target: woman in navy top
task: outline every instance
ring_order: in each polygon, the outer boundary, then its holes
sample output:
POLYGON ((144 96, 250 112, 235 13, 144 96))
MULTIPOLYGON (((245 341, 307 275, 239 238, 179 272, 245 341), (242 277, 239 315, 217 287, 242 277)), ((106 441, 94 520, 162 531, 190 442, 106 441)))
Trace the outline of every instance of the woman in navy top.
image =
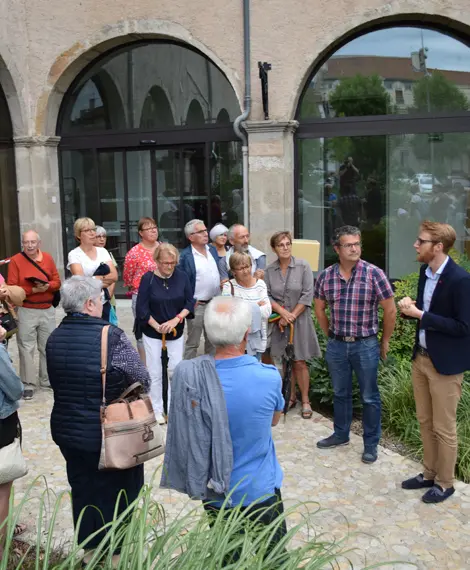
MULTIPOLYGON (((179 254, 176 248, 169 244, 162 244, 155 250, 154 257, 157 269, 153 272, 148 272, 142 277, 138 293, 136 305, 136 317, 141 323, 147 365, 151 379, 150 395, 157 420, 161 424, 165 423, 163 403, 162 384, 162 334, 165 334, 169 359, 168 364, 168 375, 170 379, 175 366, 183 359, 184 347, 184 339, 183 335, 185 318, 193 314, 195 302, 189 279, 185 272, 176 267, 179 260, 179 254)), ((168 410, 170 403, 170 388, 168 388, 168 410)))

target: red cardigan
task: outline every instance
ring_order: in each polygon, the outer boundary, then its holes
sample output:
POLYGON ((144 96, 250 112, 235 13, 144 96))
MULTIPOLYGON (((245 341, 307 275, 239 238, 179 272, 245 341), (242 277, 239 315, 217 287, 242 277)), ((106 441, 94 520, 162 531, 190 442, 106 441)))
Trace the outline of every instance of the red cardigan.
POLYGON ((35 262, 49 275, 49 289, 43 293, 32 293, 33 283, 25 279, 28 277, 36 277, 41 280, 46 280, 45 275, 35 267, 20 253, 17 254, 12 257, 8 267, 8 273, 7 284, 20 286, 26 291, 26 297, 23 303, 24 308, 45 309, 51 307, 53 298, 55 292, 60 289, 61 281, 54 261, 51 255, 45 252, 40 251, 41 260, 36 259, 35 262))

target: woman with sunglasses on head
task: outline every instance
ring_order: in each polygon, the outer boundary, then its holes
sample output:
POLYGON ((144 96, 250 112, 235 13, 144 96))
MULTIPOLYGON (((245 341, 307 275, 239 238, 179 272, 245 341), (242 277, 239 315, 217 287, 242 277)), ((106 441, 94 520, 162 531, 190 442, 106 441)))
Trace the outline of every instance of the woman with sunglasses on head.
MULTIPOLYGON (((150 271, 154 271, 156 266, 154 258, 155 251, 160 244, 158 240, 159 234, 157 225, 154 219, 150 217, 142 217, 138 223, 138 232, 141 241, 129 250, 125 258, 123 269, 123 277, 124 285, 129 288, 132 300, 132 308, 134 319, 136 318, 136 302, 141 279, 144 274, 150 271)), ((137 347, 141 359, 145 364, 145 351, 139 326, 135 326, 135 331, 137 347)))
MULTIPOLYGON (((93 277, 102 282, 103 290, 106 290, 117 282, 119 276, 108 251, 103 247, 96 247, 96 223, 90 218, 84 217, 76 220, 74 224, 74 233, 75 237, 79 243, 79 246, 69 252, 67 269, 74 275, 82 275, 86 277, 93 277)), ((109 321, 111 306, 110 301, 111 295, 103 293, 103 308, 102 319, 109 321)))
POLYGON ((299 386, 302 402, 301 414, 303 419, 310 419, 313 414, 309 399, 310 378, 307 363, 311 358, 320 356, 320 350, 312 319, 311 310, 313 298, 313 274, 309 265, 304 259, 296 259, 292 254, 292 237, 289 231, 281 231, 276 233, 271 237, 270 244, 278 259, 266 268, 264 276, 273 310, 281 316, 281 321, 270 325, 270 355, 276 361, 282 359, 289 335, 290 324, 294 325, 294 360, 290 407, 296 406, 296 392, 295 383, 299 386))
MULTIPOLYGON (((157 421, 161 424, 165 423, 163 402, 162 383, 162 335, 165 334, 168 354, 168 373, 169 379, 177 364, 183 359, 184 349, 184 325, 186 317, 193 314, 195 301, 189 279, 186 273, 177 266, 179 259, 179 252, 173 245, 164 243, 155 250, 154 258, 156 266, 154 270, 146 273, 141 279, 136 303, 136 317, 141 326, 143 344, 145 351, 147 367, 151 378, 150 394, 157 421)), ((170 386, 168 386, 168 410, 170 401, 170 386)))

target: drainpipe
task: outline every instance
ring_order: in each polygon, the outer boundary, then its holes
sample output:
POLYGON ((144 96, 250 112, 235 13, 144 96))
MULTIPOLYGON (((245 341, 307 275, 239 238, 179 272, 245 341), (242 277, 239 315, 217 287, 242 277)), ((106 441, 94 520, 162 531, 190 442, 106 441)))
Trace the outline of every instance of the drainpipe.
POLYGON ((241 115, 236 118, 233 125, 235 133, 242 141, 243 169, 243 207, 244 225, 249 229, 249 205, 248 201, 249 197, 248 170, 248 137, 246 131, 241 129, 241 123, 249 117, 251 110, 251 75, 250 58, 251 54, 250 43, 250 4, 249 0, 243 0, 243 17, 244 39, 244 66, 245 84, 244 109, 241 115))

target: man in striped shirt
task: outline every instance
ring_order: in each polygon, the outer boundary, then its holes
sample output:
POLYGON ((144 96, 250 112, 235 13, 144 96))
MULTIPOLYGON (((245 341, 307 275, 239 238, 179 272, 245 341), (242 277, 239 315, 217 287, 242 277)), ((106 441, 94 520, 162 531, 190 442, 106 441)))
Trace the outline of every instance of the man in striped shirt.
POLYGON ((334 434, 316 443, 318 447, 324 449, 348 444, 352 415, 352 374, 354 370, 358 380, 363 407, 364 451, 362 457, 364 463, 374 463, 377 458, 377 447, 381 433, 381 402, 377 382, 379 357, 386 358, 389 346, 389 341, 395 327, 396 311, 391 285, 381 269, 361 259, 361 234, 359 228, 352 226, 343 226, 337 230, 333 247, 340 258, 338 263, 325 269, 318 277, 315 288, 315 313, 322 329, 329 338, 327 346, 326 357, 334 392, 334 434), (380 348, 377 337, 378 329, 378 305, 384 309, 384 324, 380 348), (330 320, 325 312, 328 305, 330 312, 330 320))

